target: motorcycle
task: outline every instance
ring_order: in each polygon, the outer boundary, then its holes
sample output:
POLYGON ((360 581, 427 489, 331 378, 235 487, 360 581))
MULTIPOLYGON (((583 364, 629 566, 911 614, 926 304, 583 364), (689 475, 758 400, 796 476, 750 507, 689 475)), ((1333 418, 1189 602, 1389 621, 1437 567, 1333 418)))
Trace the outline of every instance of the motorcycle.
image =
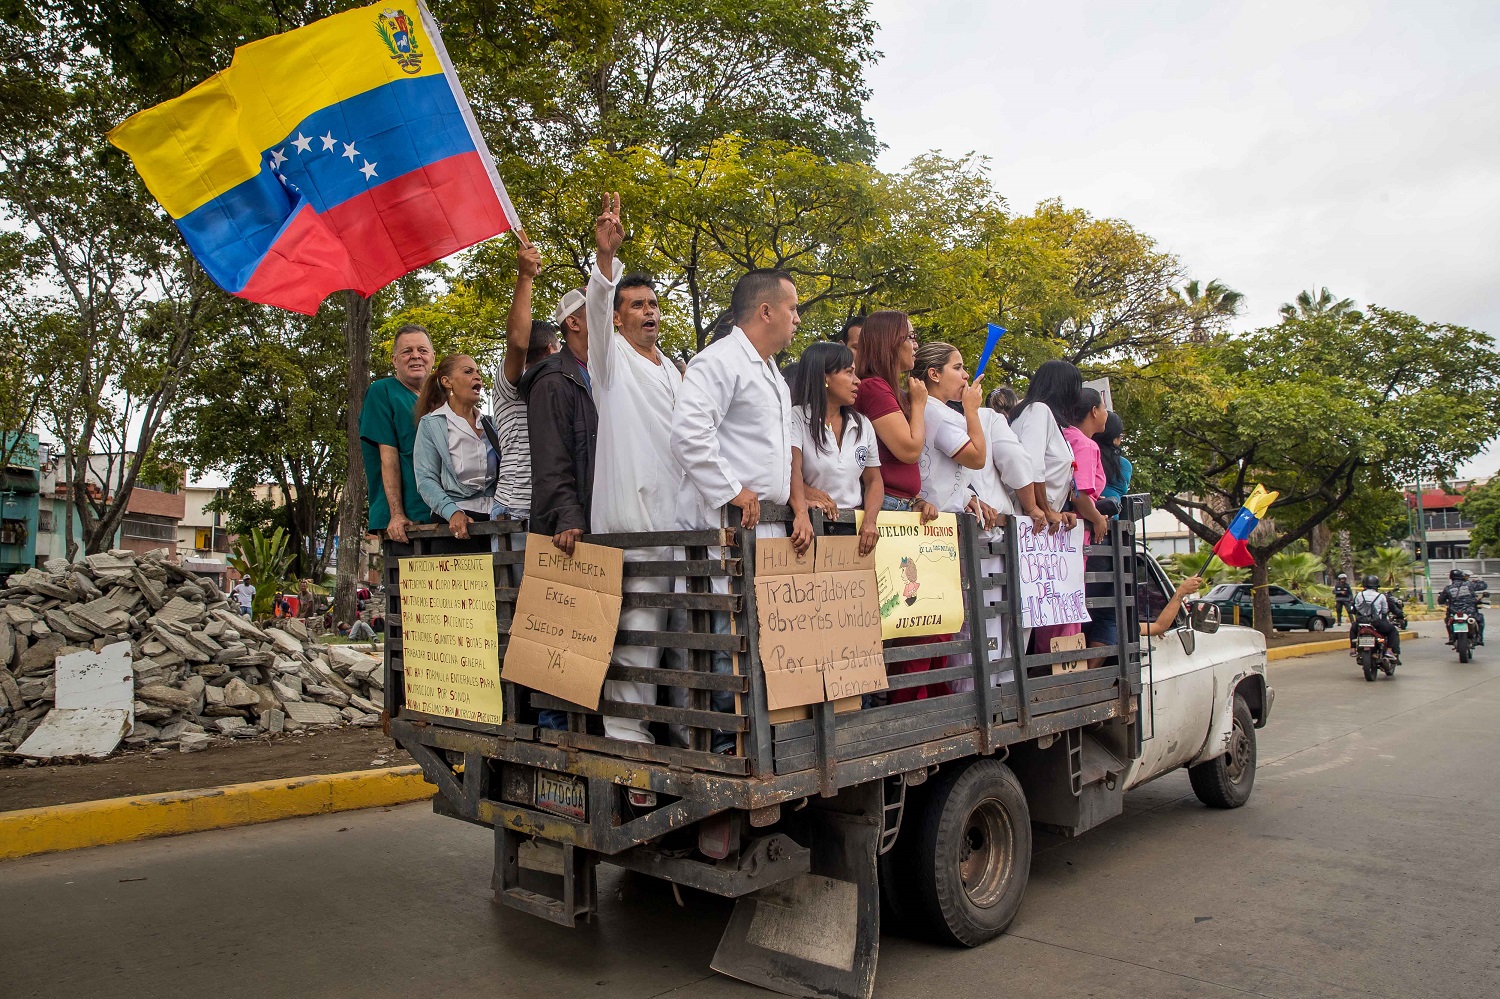
POLYGON ((1398 629, 1403 631, 1408 628, 1408 620, 1404 610, 1404 603, 1400 595, 1394 592, 1388 592, 1386 595, 1390 611, 1390 615, 1392 622, 1398 629))
POLYGON ((1390 649, 1387 639, 1370 624, 1361 622, 1357 628, 1353 653, 1356 657, 1366 681, 1373 682, 1382 670, 1388 676, 1392 676, 1396 668, 1395 653, 1390 649))
POLYGON ((1474 615, 1466 611, 1455 611, 1451 616, 1450 623, 1454 646, 1458 654, 1460 663, 1467 663, 1471 660, 1473 646, 1477 637, 1477 622, 1474 615))

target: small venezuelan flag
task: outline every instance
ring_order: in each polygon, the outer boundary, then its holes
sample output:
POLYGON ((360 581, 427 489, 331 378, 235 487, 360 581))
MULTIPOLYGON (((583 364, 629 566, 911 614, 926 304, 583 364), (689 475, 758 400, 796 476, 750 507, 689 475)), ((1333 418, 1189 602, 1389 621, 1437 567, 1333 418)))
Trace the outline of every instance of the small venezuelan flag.
POLYGON ((1279 492, 1265 490, 1263 486, 1258 483, 1232 522, 1228 530, 1214 546, 1213 552, 1225 565, 1237 567, 1247 567, 1252 565, 1254 560, 1248 549, 1248 538, 1275 499, 1279 496, 1279 492))
POLYGON ((380 4, 346 11, 296 30, 237 48, 230 66, 180 97, 134 115, 109 133, 109 141, 130 155, 145 184, 178 225, 195 257, 219 286, 240 297, 312 315, 327 295, 348 287, 367 297, 402 275, 468 246, 520 225, 429 13, 415 0, 403 7, 380 4))

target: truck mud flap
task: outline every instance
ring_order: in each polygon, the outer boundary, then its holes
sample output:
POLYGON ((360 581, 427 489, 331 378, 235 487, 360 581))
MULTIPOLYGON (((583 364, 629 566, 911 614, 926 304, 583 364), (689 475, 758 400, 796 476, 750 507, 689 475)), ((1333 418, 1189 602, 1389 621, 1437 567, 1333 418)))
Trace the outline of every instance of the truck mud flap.
POLYGON ((806 810, 812 850, 811 871, 739 898, 710 966, 717 972, 790 996, 836 999, 871 999, 879 947, 879 893, 877 859, 881 836, 883 804, 880 781, 849 789, 832 800, 814 801, 806 810))

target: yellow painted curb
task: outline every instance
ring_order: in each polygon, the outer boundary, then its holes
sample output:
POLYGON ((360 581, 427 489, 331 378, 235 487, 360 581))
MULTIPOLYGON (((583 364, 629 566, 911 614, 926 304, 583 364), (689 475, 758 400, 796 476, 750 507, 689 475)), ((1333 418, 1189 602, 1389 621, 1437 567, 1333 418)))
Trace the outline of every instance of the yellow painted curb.
MULTIPOLYGON (((1323 641, 1302 643, 1267 650, 1268 661, 1299 657, 1326 652, 1347 651, 1350 647, 1349 638, 1345 637, 1323 641)), ((1402 641, 1415 640, 1419 635, 1414 631, 1406 631, 1401 633, 1402 641)))
POLYGON ((419 766, 412 766, 264 781, 218 787, 0 812, 0 861, 34 855, 326 813, 412 802, 430 797, 434 788, 424 780, 419 766))

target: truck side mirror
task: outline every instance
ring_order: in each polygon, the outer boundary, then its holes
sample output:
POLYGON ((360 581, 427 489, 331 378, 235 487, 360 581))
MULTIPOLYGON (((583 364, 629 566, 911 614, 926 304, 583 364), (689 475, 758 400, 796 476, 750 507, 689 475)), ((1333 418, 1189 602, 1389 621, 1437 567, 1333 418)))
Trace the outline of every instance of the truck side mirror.
POLYGON ((1214 634, 1219 630, 1221 622, 1220 611, 1218 605, 1205 601, 1197 601, 1190 605, 1190 621, 1192 630, 1208 634, 1214 634))

